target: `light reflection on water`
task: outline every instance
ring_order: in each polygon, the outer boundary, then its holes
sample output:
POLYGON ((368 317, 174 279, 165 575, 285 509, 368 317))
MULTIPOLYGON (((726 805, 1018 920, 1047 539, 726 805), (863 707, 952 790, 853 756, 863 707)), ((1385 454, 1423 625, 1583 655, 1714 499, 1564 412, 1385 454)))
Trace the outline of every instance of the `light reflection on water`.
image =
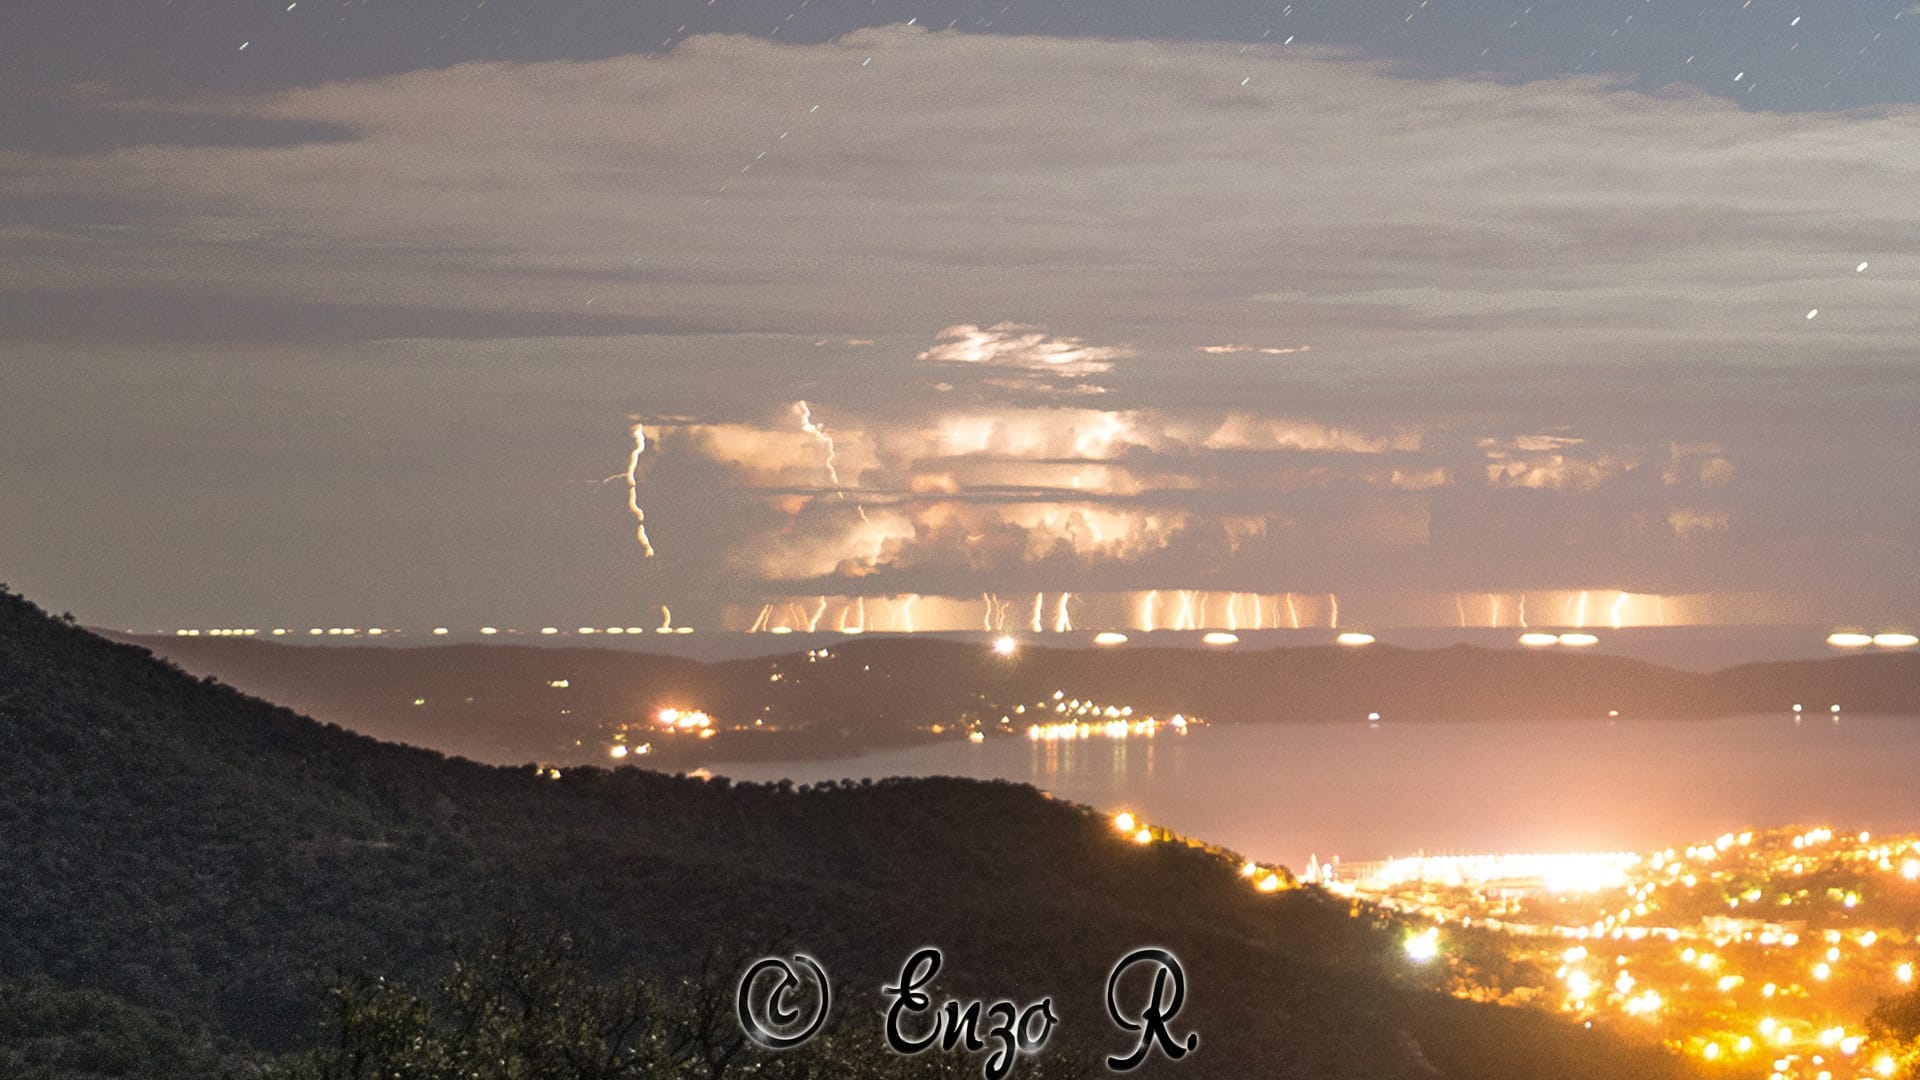
POLYGON ((1300 866, 1312 854, 1360 860, 1413 853, 1645 849, 1713 837, 1725 831, 1819 822, 1845 829, 1920 831, 1920 786, 1912 781, 1920 753, 1920 719, 1811 715, 1801 724, 1784 715, 1695 722, 1513 723, 1223 726, 1147 739, 1035 741, 1019 738, 943 743, 843 760, 728 764, 714 770, 744 780, 949 775, 1028 782, 1068 799, 1137 812, 1150 822, 1229 846, 1253 857, 1300 866))

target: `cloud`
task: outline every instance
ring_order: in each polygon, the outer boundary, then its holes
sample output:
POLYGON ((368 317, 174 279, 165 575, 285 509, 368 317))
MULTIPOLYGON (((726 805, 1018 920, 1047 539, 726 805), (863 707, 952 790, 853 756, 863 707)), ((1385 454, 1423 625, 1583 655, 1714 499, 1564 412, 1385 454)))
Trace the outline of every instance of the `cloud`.
MULTIPOLYGON (((0 150, 0 182, 21 223, 0 228, 0 339, 29 343, 46 372, 12 408, 40 412, 90 385, 62 381, 95 306, 187 349, 101 352, 92 364, 230 365, 339 373, 341 413, 300 415, 271 434, 309 459, 357 460, 357 443, 433 429, 456 441, 482 411, 513 418, 515 446, 555 477, 605 472, 570 440, 621 439, 626 414, 675 415, 642 465, 662 591, 848 576, 904 593, 974 595, 1025 573, 1132 588, 1206 579, 1325 586, 1493 587, 1510 574, 1542 588, 1631 580, 1644 589, 1775 588, 1794 571, 1867 597, 1919 552, 1900 524, 1920 502, 1907 443, 1920 207, 1911 198, 1920 112, 1760 115, 1702 96, 1623 93, 1601 80, 1412 80, 1326 52, 958 35, 889 28, 808 47, 702 36, 661 57, 455 67, 261 93, 119 103, 171 118, 230 118, 279 132, 325 132, 266 145, 126 145, 56 154, 0 150), (410 415, 384 435, 337 422, 371 385, 402 388, 410 415), (802 397, 835 440, 839 488, 790 406, 802 397), (1670 541, 1711 535, 1722 562, 1707 569, 1670 541), (1866 536, 1868 558, 1830 558, 1842 535, 1866 536)), ((397 461, 384 476, 398 505, 429 508, 393 527, 458 535, 467 514, 548 522, 577 605, 623 569, 620 513, 559 518, 518 483, 446 507, 443 472, 397 461)), ((247 385, 202 378, 140 402, 242 427, 286 407, 269 374, 247 385)), ((281 476, 252 476, 211 436, 209 487, 284 510, 281 476)), ((51 492, 93 482, 65 433, 22 444, 51 492)), ((105 412, 116 456, 138 460, 171 437, 105 412)))
POLYGON ((1043 327, 1004 322, 985 328, 968 324, 950 326, 939 332, 935 345, 917 355, 919 360, 935 363, 977 364, 1069 375, 1099 374, 1112 370, 1114 362, 1134 355, 1132 350, 1119 347, 1090 345, 1077 338, 1050 337, 1043 327))

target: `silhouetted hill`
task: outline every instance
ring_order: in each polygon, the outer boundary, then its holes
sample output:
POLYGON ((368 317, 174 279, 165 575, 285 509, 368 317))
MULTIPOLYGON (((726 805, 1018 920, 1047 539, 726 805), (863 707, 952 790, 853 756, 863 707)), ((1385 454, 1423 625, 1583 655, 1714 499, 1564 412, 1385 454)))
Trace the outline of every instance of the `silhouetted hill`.
POLYGON ((774 726, 778 734, 720 738, 673 755, 668 768, 753 757, 799 757, 846 753, 927 737, 936 723, 953 735, 969 722, 1018 733, 1028 717, 999 728, 999 717, 1058 692, 1164 716, 1177 712, 1228 723, 1356 721, 1377 710, 1400 722, 1472 720, 1566 721, 1621 716, 1693 719, 1785 711, 1797 701, 1816 711, 1841 702, 1850 713, 1920 715, 1920 654, 1865 654, 1814 661, 1751 664, 1711 674, 1676 670, 1633 659, 1556 650, 1349 648, 1333 646, 1249 651, 1131 646, 1118 650, 1023 647, 1012 657, 995 656, 984 644, 905 638, 847 640, 820 652, 713 663, 614 649, 489 645, 396 648, 280 645, 260 640, 155 638, 137 641, 185 667, 368 734, 500 763, 603 761, 620 724, 643 728, 661 707, 704 709, 724 724, 774 726))
POLYGON ((1102 814, 1014 785, 928 780, 793 790, 587 768, 550 773, 483 766, 325 726, 47 617, 22 599, 0 594, 0 838, 0 978, 45 977, 228 1030, 259 1046, 292 1047, 311 1037, 317 980, 337 964, 417 977, 436 968, 449 937, 477 937, 510 914, 577 933, 597 948, 599 962, 671 980, 695 969, 715 944, 742 950, 783 938, 824 960, 854 1017, 880 1004, 875 988, 916 948, 931 942, 946 949, 945 991, 1025 1000, 1052 993, 1066 1032, 1108 1052, 1121 1049, 1099 1003, 1108 966, 1132 947, 1165 945, 1185 961, 1192 997, 1178 1024, 1202 1033, 1202 1054, 1165 1072, 1194 1077, 1665 1077, 1691 1074, 1672 1058, 1532 1012, 1459 1002, 1422 987, 1446 977, 1443 965, 1409 966, 1392 923, 1311 889, 1256 893, 1223 854, 1173 841, 1138 846, 1117 836, 1102 814))

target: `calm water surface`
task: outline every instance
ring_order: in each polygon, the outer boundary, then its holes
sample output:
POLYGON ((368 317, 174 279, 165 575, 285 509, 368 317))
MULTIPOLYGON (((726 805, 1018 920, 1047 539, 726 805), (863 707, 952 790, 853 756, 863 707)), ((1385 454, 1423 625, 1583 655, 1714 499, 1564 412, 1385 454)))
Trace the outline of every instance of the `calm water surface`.
POLYGON ((1797 723, 1789 716, 1679 722, 1382 724, 1217 726, 1180 736, 1046 743, 1005 737, 982 744, 944 743, 844 760, 725 765, 714 771, 754 781, 945 775, 1025 781, 1069 799, 1112 809, 1126 808, 1180 832, 1225 844, 1248 855, 1298 866, 1311 854, 1361 859, 1426 852, 1550 851, 1644 849, 1711 838, 1725 831, 1806 822, 1849 830, 1920 831, 1920 719, 1821 715, 1797 723))

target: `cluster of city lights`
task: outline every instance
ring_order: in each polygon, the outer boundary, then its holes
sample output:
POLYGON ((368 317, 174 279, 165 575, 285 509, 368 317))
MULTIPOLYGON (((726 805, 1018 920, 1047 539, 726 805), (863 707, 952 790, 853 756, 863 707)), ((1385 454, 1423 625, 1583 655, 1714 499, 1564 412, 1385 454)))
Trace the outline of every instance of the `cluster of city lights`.
MULTIPOLYGON (((1399 911, 1428 925, 1406 941, 1408 958, 1420 963, 1446 954, 1446 926, 1500 934, 1512 959, 1541 973, 1538 985, 1499 991, 1516 999, 1544 1003, 1585 1022, 1634 1029, 1698 1060, 1777 1080, 1872 1080, 1915 1075, 1905 1047, 1875 1044, 1863 1022, 1879 1001, 1912 990, 1920 956, 1920 837, 1879 838, 1821 828, 1725 834, 1708 843, 1650 853, 1398 859, 1328 868, 1322 879, 1334 893, 1399 911)), ((1491 993, 1493 988, 1467 985, 1462 994, 1491 993)))
POLYGON ((1103 705, 1090 699, 1068 698, 1064 691, 1055 690, 1050 700, 1016 707, 1011 714, 1002 716, 1001 725, 1016 724, 1015 717, 1041 716, 1045 719, 1029 722, 1025 729, 1027 738, 1034 741, 1053 741, 1098 738, 1123 739, 1134 736, 1152 736, 1164 728, 1183 735, 1202 722, 1179 713, 1163 721, 1155 716, 1137 716, 1132 706, 1103 705))

